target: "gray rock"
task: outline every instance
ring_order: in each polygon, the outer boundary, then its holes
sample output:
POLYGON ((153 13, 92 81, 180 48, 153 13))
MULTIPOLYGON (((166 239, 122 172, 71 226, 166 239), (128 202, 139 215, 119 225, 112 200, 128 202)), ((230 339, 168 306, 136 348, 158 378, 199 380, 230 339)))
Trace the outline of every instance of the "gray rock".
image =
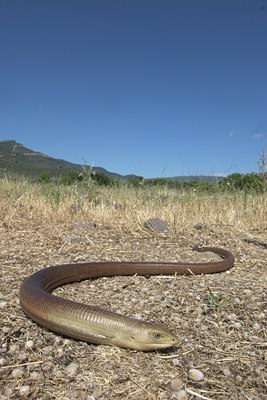
POLYGON ((156 218, 149 218, 151 219, 147 219, 144 224, 145 228, 153 232, 164 233, 168 232, 169 230, 165 222, 160 219, 156 218))
POLYGON ((194 225, 194 228, 198 230, 204 230, 205 229, 205 225, 201 223, 197 223, 199 224, 194 225))
POLYGON ((68 236, 64 238, 64 241, 69 244, 87 243, 88 243, 88 239, 81 237, 68 236))

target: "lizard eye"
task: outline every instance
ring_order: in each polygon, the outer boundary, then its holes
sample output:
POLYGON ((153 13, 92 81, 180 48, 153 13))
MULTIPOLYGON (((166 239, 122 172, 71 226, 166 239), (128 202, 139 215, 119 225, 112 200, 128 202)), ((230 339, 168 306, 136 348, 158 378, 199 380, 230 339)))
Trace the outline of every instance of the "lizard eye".
POLYGON ((156 339, 160 339, 161 338, 161 334, 157 332, 156 334, 155 332, 155 337, 156 339))

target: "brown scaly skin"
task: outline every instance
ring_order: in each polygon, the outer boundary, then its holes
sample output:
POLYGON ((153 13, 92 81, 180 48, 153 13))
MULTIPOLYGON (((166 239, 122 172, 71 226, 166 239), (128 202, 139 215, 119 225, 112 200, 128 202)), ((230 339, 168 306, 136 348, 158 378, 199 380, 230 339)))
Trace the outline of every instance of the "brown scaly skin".
POLYGON ((70 301, 50 294, 52 290, 61 285, 91 278, 96 278, 106 276, 151 275, 162 275, 175 274, 180 275, 201 274, 221 272, 231 268, 234 263, 234 256, 229 252, 223 249, 214 247, 202 247, 194 246, 194 250, 201 252, 211 251, 222 257, 221 261, 202 263, 129 262, 106 262, 71 264, 52 266, 41 270, 26 278, 20 288, 20 301, 22 309, 32 319, 38 323, 52 330, 71 337, 97 344, 106 344, 143 351, 164 349, 177 344, 178 340, 176 336, 163 326, 126 317, 98 307, 70 301))

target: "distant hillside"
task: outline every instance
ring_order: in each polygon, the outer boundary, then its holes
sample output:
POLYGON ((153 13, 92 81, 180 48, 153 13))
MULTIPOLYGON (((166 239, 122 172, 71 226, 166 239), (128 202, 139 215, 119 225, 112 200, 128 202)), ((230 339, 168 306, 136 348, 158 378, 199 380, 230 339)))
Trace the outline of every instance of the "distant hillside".
MULTIPOLYGON (((5 174, 12 175, 21 175, 26 177, 37 178, 42 172, 48 172, 51 177, 58 177, 66 175, 72 171, 83 171, 84 165, 76 164, 60 159, 53 158, 40 152, 34 151, 13 140, 0 141, 0 177, 5 174)), ((222 177, 210 176, 175 176, 177 177, 156 178, 155 181, 158 179, 162 180, 173 180, 185 182, 197 181, 200 182, 217 182, 223 179, 222 177)), ((128 181, 138 179, 137 175, 126 175, 124 176, 107 170, 101 167, 93 167, 92 169, 108 176, 114 179, 128 181)), ((154 181, 154 179, 149 179, 146 181, 154 181)))
POLYGON ((224 179, 224 177, 220 176, 215 176, 197 175, 191 175, 187 176, 179 176, 162 178, 159 179, 166 180, 171 180, 183 182, 218 182, 224 179))
MULTIPOLYGON (((56 159, 42 153, 34 151, 13 140, 6 140, 4 141, 0 141, 0 176, 2 176, 6 173, 11 174, 21 175, 34 178, 39 176, 43 172, 47 172, 52 176, 56 177, 68 174, 71 171, 82 171, 83 166, 65 161, 66 160, 56 159)), ((121 180, 123 179, 127 180, 134 179, 136 175, 123 176, 119 174, 107 171, 106 169, 99 167, 92 167, 94 171, 100 172, 112 178, 121 180)))

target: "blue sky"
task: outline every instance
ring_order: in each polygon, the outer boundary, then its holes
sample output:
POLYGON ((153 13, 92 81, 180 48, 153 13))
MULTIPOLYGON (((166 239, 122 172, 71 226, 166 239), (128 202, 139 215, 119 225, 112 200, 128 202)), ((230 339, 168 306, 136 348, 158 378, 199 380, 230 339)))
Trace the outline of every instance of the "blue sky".
POLYGON ((73 162, 101 166, 111 171, 126 174, 132 173, 148 177, 256 172, 260 150, 266 149, 267 135, 267 0, 31 0, 0 0, 0 140, 14 139, 32 149, 73 162))

